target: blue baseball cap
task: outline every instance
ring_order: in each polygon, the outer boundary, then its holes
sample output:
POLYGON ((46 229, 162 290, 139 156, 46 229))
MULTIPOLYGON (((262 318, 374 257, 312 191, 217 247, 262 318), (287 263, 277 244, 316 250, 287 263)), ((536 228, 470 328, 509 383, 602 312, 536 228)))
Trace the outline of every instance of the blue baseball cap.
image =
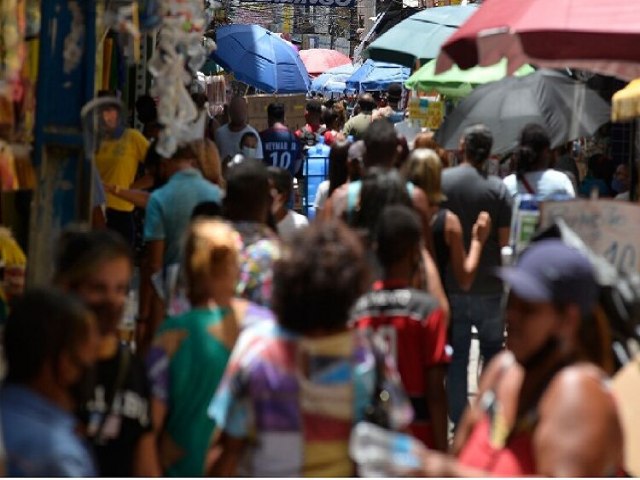
POLYGON ((526 301, 535 302, 550 302, 557 305, 577 304, 584 315, 588 313, 597 305, 599 289, 591 262, 583 253, 567 245, 558 239, 548 239, 534 243, 524 252, 515 266, 499 268, 497 274, 511 289, 516 295, 526 301))

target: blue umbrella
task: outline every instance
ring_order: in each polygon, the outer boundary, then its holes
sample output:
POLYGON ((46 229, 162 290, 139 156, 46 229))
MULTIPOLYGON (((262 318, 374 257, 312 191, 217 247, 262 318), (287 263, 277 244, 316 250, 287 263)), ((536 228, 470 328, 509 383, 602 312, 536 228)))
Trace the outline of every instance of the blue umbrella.
POLYGON ((324 94, 329 93, 344 93, 347 87, 345 82, 353 74, 355 67, 351 65, 342 65, 331 69, 315 78, 311 84, 310 90, 314 92, 319 92, 324 94))
POLYGON ((369 59, 359 68, 354 73, 346 82, 347 88, 351 88, 357 91, 375 91, 386 90, 389 85, 393 83, 399 83, 403 84, 409 77, 411 72, 410 68, 395 64, 374 61, 369 59))
POLYGON ((309 75, 296 50, 289 44, 273 33, 257 25, 230 25, 219 27, 216 32, 216 39, 217 49, 210 57, 226 70, 232 72, 236 79, 267 93, 296 93, 307 92, 310 82, 309 75))

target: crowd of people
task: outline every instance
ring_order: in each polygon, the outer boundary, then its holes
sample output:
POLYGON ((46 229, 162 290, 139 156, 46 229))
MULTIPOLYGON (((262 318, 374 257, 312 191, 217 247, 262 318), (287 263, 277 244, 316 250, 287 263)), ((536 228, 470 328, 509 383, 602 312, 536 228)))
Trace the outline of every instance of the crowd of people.
POLYGON ((611 476, 621 472, 623 441, 615 401, 608 387, 605 335, 597 310, 598 285, 593 268, 584 254, 556 239, 538 240, 512 265, 502 265, 501 248, 510 245, 514 206, 521 195, 574 197, 598 189, 602 196, 628 193, 629 175, 625 165, 604 166, 600 157, 588 158, 588 171, 581 175, 571 146, 552 151, 548 133, 539 125, 527 125, 510 159, 491 158, 493 135, 483 124, 467 129, 456 152, 445 152, 427 132, 406 143, 393 126, 404 119, 399 85, 390 87, 384 105, 363 93, 350 119, 345 102, 310 99, 306 106, 306 125, 297 130, 288 128, 283 104, 268 105, 268 129, 260 133, 248 123, 246 100, 237 96, 229 102, 228 121, 206 120, 201 137, 180 146, 168 159, 154 150, 158 126, 152 103, 139 101, 144 133, 127 127, 117 103, 105 103, 101 113, 102 136, 95 158, 104 193, 94 204, 92 228, 71 227, 58 239, 52 285, 27 291, 12 305, 2 339, 8 372, 0 393, 0 415, 6 471, 10 476, 305 476, 344 477, 358 474, 349 452, 349 438, 357 422, 369 421, 394 431, 408 432, 426 447, 411 475, 442 476, 611 476), (294 209, 294 185, 301 182, 306 150, 320 141, 330 146, 328 180, 317 190, 317 216, 312 222, 294 209), (484 367, 477 394, 469 404, 468 367, 473 327, 477 332, 484 367), (123 314, 130 306, 130 288, 139 288, 136 330, 131 339, 122 329, 123 314))

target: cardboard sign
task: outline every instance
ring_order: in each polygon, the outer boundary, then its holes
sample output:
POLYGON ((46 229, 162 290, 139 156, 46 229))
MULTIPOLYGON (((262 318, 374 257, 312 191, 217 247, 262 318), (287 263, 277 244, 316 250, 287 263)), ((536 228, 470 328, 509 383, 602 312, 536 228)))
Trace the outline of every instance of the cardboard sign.
POLYGON ((640 271, 640 205, 622 201, 610 200, 571 200, 555 202, 543 202, 541 206, 541 228, 547 228, 557 216, 562 218, 581 238, 594 252, 604 257, 612 264, 623 271, 640 271))
POLYGON ((409 118, 424 127, 434 130, 439 129, 444 117, 444 104, 440 101, 433 101, 426 97, 415 97, 410 100, 408 107, 409 113, 409 118))
POLYGON ((428 98, 413 97, 410 101, 408 107, 409 114, 409 118, 414 121, 419 122, 422 127, 426 121, 427 117, 429 102, 428 98))
POLYGON ((306 105, 306 98, 304 94, 292 94, 290 95, 254 95, 245 97, 248 104, 248 123, 252 126, 259 132, 268 128, 267 119, 267 108, 270 103, 274 102, 278 102, 283 104, 285 108, 285 123, 292 131, 303 127, 307 123, 304 116, 306 105))
POLYGON ((436 101, 434 102, 430 102, 427 113, 426 125, 425 126, 433 130, 437 130, 441 126, 444 116, 444 103, 440 101, 436 101))

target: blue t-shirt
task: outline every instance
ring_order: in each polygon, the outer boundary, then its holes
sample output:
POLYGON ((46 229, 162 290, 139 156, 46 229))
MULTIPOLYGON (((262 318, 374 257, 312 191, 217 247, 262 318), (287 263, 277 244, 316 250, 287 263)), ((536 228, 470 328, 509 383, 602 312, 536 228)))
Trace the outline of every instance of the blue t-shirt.
POLYGON ((302 162, 302 146, 298 138, 289 129, 282 127, 272 127, 260 133, 263 150, 263 161, 269 166, 281 167, 287 169, 294 177, 298 172, 302 162))
POLYGON ((181 241, 188 227, 194 208, 202 202, 212 202, 221 203, 221 192, 218 186, 204 179, 200 171, 192 168, 176 172, 169 180, 167 184, 152 193, 147 204, 144 229, 144 241, 164 240, 165 244, 164 266, 181 262, 181 241))
POLYGON ((63 410, 46 398, 26 387, 6 383, 0 392, 0 410, 7 460, 7 474, 11 477, 95 477, 97 473, 90 452, 75 431, 76 420, 71 413, 63 410))

